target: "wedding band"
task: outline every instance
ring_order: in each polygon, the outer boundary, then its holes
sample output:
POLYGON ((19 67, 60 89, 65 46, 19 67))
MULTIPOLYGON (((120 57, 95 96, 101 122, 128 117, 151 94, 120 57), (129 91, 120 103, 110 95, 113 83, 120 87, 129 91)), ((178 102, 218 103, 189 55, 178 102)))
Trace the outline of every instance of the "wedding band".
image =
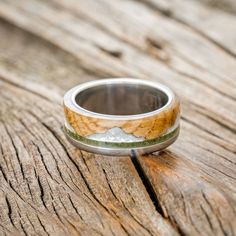
POLYGON ((64 103, 65 121, 64 130, 69 141, 74 145, 79 148, 90 152, 108 155, 130 155, 135 152, 140 154, 156 152, 165 148, 171 144, 177 139, 179 132, 180 103, 178 98, 172 90, 161 84, 154 82, 128 78, 114 78, 93 81, 81 84, 73 88, 66 93, 64 97, 64 103))

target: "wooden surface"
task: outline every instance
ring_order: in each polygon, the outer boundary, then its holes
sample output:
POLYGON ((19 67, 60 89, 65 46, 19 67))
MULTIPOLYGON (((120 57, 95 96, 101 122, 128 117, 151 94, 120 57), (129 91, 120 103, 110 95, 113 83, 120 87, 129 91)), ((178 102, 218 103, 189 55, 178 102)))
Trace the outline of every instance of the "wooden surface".
POLYGON ((236 235, 236 21, 234 1, 226 0, 224 11, 206 1, 177 0, 173 1, 153 0, 85 0, 0 0, 0 235, 188 235, 236 235), (107 77, 118 77, 127 76, 162 82, 169 86, 180 95, 182 106, 181 133, 177 142, 158 156, 112 157, 90 154, 76 149, 67 142, 62 131, 63 117, 62 96, 66 90, 82 82, 107 77))

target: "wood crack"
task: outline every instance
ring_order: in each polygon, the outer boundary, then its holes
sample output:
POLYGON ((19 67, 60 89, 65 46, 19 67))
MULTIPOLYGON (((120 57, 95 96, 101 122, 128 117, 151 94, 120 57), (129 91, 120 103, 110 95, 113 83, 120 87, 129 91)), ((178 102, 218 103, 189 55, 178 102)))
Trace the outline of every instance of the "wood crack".
POLYGON ((210 227, 212 231, 214 230, 213 227, 213 225, 210 218, 202 205, 200 203, 200 207, 205 216, 210 227))
POLYGON ((146 190, 148 194, 154 205, 157 212, 162 215, 163 219, 164 218, 176 229, 180 236, 181 235, 185 235, 185 234, 175 221, 174 222, 172 218, 167 217, 162 209, 161 203, 159 201, 154 189, 153 189, 152 185, 150 181, 146 175, 145 172, 139 162, 138 158, 139 158, 137 154, 133 151, 131 156, 131 160, 146 190))
POLYGON ((111 186, 110 183, 109 179, 108 179, 106 171, 102 168, 102 170, 104 174, 107 184, 109 188, 109 189, 111 192, 114 198, 120 202, 120 200, 118 199, 111 186))
POLYGON ((36 148, 38 152, 38 153, 40 156, 45 169, 47 173, 50 177, 50 178, 59 184, 59 183, 52 175, 48 168, 44 159, 44 157, 40 150, 40 149, 37 145, 37 144, 32 141, 32 142, 36 148))
MULTIPOLYGON (((202 191, 202 195, 205 201, 210 208, 213 213, 214 211, 214 210, 212 206, 205 193, 202 191)), ((219 223, 221 229, 224 235, 227 236, 228 235, 223 226, 222 223, 217 214, 215 214, 216 217, 219 223)))
POLYGON ((13 222, 12 215, 12 208, 9 200, 7 196, 5 196, 6 204, 7 202, 8 211, 8 215, 12 225, 15 227, 14 220, 13 222))
POLYGON ((7 127, 7 125, 6 125, 3 123, 2 123, 4 126, 6 132, 13 148, 14 148, 15 155, 17 159, 19 167, 20 167, 20 170, 23 178, 25 179, 25 176, 22 164, 20 160, 19 154, 16 146, 10 133, 7 127))
POLYGON ((36 216, 39 222, 45 233, 49 236, 50 236, 50 233, 47 231, 45 226, 42 222, 39 216, 38 215, 37 213, 36 216))
POLYGON ((154 190, 150 182, 141 166, 138 160, 138 155, 133 151, 131 156, 131 160, 136 170, 139 175, 141 180, 142 180, 143 184, 145 187, 149 196, 153 203, 157 212, 158 212, 164 217, 166 217, 158 200, 154 190))
POLYGON ((36 180, 37 178, 39 188, 40 190, 40 197, 44 207, 46 208, 44 209, 47 209, 46 202, 45 204, 44 197, 44 190, 40 180, 40 177, 36 175, 36 173, 35 169, 34 169, 36 180))
POLYGON ((68 195, 68 198, 73 208, 77 214, 78 216, 79 214, 79 216, 83 221, 84 219, 83 218, 76 207, 73 201, 72 200, 70 195, 68 195))

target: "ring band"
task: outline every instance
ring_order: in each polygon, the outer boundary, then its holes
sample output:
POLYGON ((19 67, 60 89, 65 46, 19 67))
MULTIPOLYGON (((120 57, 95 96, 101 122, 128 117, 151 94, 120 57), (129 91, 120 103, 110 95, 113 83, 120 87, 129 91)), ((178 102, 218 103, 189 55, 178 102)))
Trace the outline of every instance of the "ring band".
POLYGON ((154 82, 128 78, 106 79, 88 82, 77 86, 68 91, 64 97, 64 102, 65 122, 64 129, 67 137, 70 142, 81 149, 91 152, 109 155, 128 155, 136 152, 141 154, 159 151, 165 148, 171 144, 177 139, 179 132, 179 127, 180 105, 179 100, 172 90, 161 84, 154 82))

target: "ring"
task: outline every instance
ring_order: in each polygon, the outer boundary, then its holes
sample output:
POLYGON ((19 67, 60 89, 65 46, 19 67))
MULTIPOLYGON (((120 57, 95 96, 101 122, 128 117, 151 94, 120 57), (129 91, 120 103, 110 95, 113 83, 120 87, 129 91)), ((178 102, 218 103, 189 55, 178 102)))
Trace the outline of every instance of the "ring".
POLYGON ((180 102, 178 98, 172 90, 161 84, 154 82, 128 78, 113 78, 88 82, 77 86, 68 91, 64 97, 64 102, 65 122, 64 129, 67 137, 70 142, 81 149, 91 152, 108 155, 132 155, 134 152, 140 154, 156 152, 165 148, 171 144, 177 139, 179 132, 180 102))

